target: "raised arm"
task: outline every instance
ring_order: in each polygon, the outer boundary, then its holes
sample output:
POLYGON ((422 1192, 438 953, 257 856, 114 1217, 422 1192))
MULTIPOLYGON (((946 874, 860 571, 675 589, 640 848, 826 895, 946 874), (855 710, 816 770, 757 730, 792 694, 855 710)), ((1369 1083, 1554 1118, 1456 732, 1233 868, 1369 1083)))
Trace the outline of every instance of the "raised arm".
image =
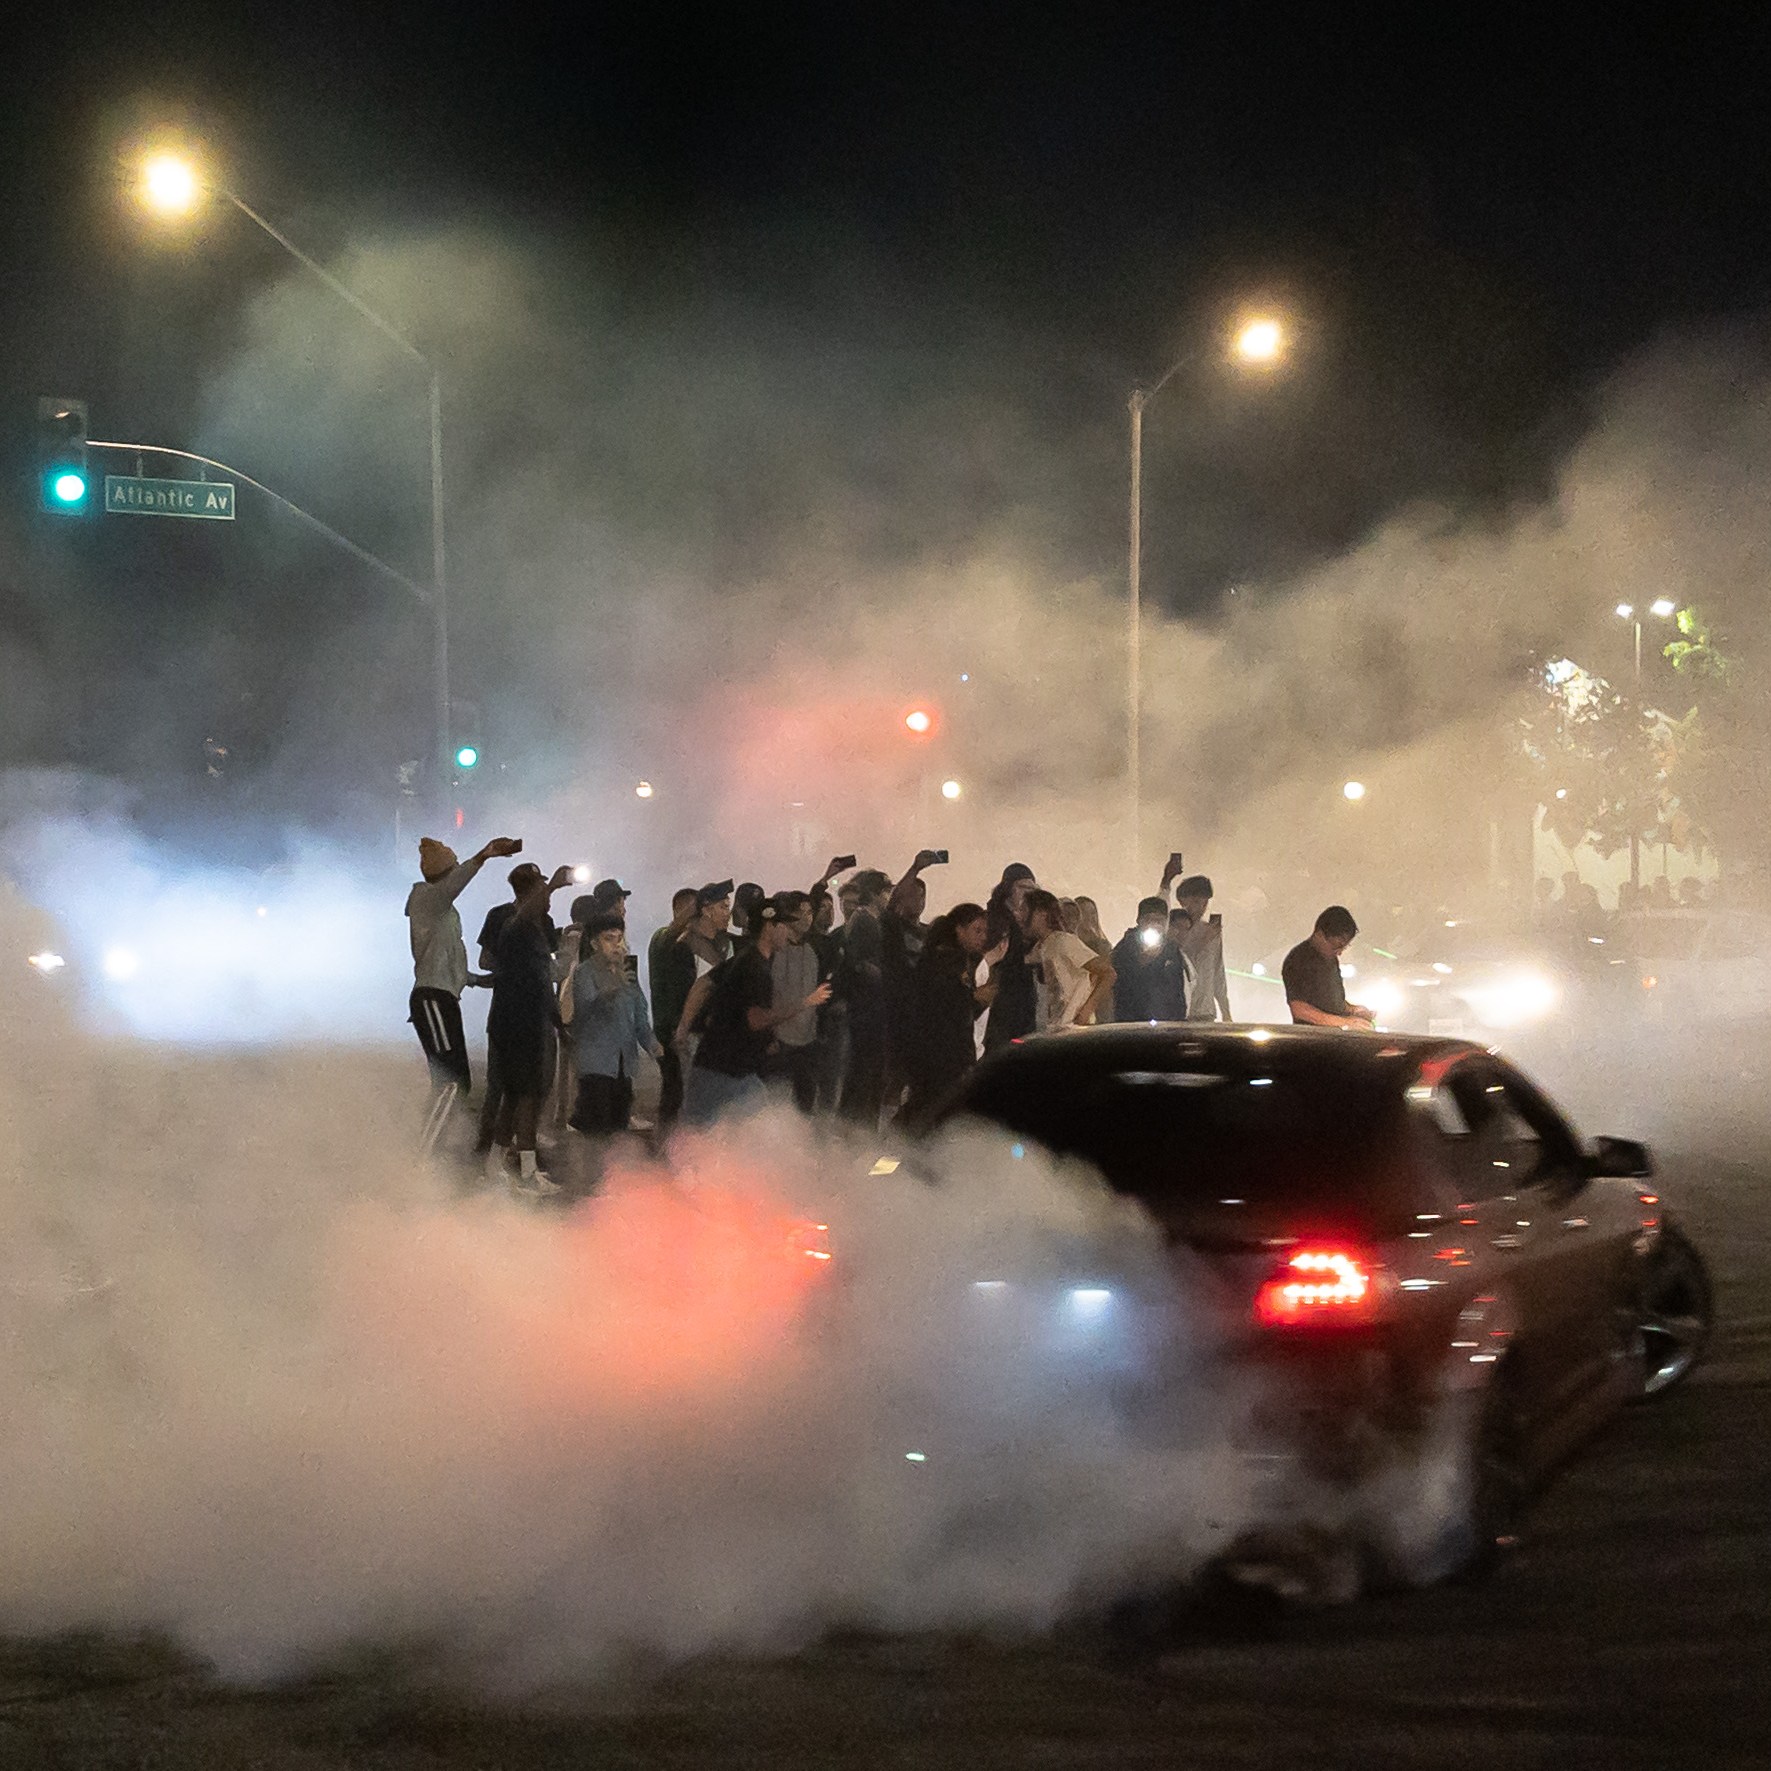
POLYGON ((506 856, 520 852, 521 844, 519 839, 501 837, 491 840, 474 855, 461 862, 441 881, 448 899, 453 901, 475 877, 488 859, 506 856))

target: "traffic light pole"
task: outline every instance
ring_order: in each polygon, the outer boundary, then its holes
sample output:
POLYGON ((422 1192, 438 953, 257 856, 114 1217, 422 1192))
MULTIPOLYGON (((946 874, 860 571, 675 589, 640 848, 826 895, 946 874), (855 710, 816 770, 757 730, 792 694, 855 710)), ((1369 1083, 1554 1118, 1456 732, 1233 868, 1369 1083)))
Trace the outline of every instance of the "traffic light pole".
POLYGON ((259 492, 331 542, 399 584, 427 607, 432 607, 434 600, 430 589, 333 528, 324 521, 245 472, 218 460, 177 448, 142 443, 89 440, 85 446, 92 450, 107 450, 139 457, 148 455, 161 456, 192 462, 221 472, 259 492))
POLYGON ((439 789, 449 781, 455 766, 452 733, 445 535, 443 520, 444 498, 441 391, 440 375, 428 363, 432 507, 432 554, 433 688, 439 789))

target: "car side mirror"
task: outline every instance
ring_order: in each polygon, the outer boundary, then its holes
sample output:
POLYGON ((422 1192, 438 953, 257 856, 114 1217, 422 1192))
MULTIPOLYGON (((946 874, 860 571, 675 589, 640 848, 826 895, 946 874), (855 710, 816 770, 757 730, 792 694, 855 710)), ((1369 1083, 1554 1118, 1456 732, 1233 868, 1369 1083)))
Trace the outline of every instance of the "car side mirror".
POLYGON ((1646 1145, 1638 1141, 1602 1136, 1595 1139, 1587 1164, 1587 1174, 1592 1177, 1641 1178, 1650 1177, 1654 1171, 1653 1159, 1646 1145))

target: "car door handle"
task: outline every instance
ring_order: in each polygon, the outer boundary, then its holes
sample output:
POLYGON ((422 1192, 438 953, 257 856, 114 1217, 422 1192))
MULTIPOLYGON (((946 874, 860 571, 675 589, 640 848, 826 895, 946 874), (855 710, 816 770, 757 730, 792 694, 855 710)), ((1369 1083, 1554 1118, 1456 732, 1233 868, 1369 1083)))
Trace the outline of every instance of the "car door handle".
POLYGON ((1590 1227, 1590 1220, 1584 1216, 1573 1216, 1562 1220, 1561 1228, 1565 1230, 1578 1230, 1590 1227))

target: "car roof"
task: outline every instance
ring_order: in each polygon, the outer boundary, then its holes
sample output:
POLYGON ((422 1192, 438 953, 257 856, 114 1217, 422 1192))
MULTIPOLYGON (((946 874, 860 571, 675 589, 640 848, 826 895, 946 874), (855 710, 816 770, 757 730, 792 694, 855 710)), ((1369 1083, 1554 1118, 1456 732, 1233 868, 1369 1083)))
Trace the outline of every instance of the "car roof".
POLYGON ((1257 1063, 1265 1071, 1405 1084, 1426 1066, 1486 1050, 1467 1041, 1443 1037, 1280 1025, 1175 1022, 1120 1023, 1034 1036, 1001 1047, 986 1061, 990 1066, 1022 1065, 1090 1070, 1147 1066, 1179 1057, 1233 1071, 1257 1063))

